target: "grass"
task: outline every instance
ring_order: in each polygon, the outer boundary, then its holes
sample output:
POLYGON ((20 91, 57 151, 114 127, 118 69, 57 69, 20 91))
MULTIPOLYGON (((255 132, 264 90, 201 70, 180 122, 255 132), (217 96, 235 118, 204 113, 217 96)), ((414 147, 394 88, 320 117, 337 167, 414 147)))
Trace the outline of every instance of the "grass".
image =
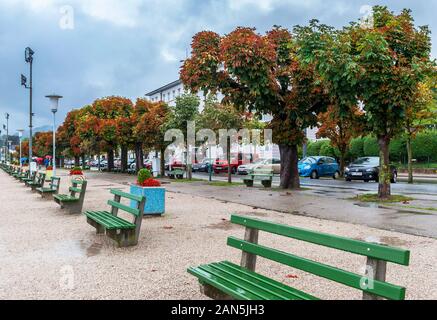
POLYGON ((359 195, 352 199, 354 200, 358 200, 362 202, 367 202, 386 203, 390 203, 407 202, 412 201, 415 199, 413 198, 401 195, 393 195, 386 199, 380 199, 377 194, 362 194, 364 195, 359 195))
POLYGON ((437 213, 437 208, 433 207, 421 207, 417 206, 403 205, 402 206, 392 205, 388 204, 387 206, 392 207, 401 208, 414 209, 421 210, 432 211, 436 211, 437 213))
MULTIPOLYGON (((437 169, 437 163, 414 163, 413 165, 413 169, 437 169)), ((404 169, 408 169, 408 165, 407 164, 403 164, 399 166, 401 167, 399 168, 404 169)))
POLYGON ((213 182, 208 182, 208 185, 220 187, 237 186, 242 186, 245 184, 243 183, 238 183, 234 182, 231 184, 230 184, 226 181, 211 181, 213 182))

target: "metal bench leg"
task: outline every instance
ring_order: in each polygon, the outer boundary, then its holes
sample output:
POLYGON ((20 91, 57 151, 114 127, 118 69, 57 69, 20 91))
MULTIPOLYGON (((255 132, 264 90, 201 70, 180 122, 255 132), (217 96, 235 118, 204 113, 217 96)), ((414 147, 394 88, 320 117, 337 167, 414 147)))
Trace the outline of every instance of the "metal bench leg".
POLYGON ((244 180, 245 185, 248 187, 253 187, 254 185, 254 181, 252 180, 244 180))
POLYGON ((69 214, 81 214, 82 212, 82 208, 83 204, 79 203, 72 204, 64 203, 63 202, 63 207, 60 208, 65 208, 67 212, 68 211, 69 214))

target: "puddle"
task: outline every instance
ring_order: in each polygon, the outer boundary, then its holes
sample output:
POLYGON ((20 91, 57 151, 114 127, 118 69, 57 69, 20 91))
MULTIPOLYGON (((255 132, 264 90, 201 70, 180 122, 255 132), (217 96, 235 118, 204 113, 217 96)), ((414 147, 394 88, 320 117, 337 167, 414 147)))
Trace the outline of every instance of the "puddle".
POLYGON ((388 209, 376 203, 354 203, 355 206, 366 208, 381 209, 388 209))
POLYGON ((91 257, 96 256, 100 254, 104 244, 98 243, 92 243, 87 241, 81 240, 76 241, 66 241, 61 243, 56 246, 55 251, 58 256, 68 257, 72 258, 91 257))

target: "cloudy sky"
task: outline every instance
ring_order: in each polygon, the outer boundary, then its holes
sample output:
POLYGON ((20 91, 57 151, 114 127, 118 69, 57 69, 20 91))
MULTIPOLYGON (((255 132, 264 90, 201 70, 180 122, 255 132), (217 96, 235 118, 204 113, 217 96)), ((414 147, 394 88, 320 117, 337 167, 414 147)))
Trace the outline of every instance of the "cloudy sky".
MULTIPOLYGON (((291 28, 297 24, 306 24, 311 18, 317 18, 325 23, 340 27, 363 16, 366 12, 366 5, 383 4, 396 11, 406 7, 411 8, 418 25, 428 24, 437 33, 435 17, 437 4, 422 0, 413 1, 401 0, 374 1, 362 0, 61 0, 0 0, 0 126, 5 122, 3 113, 10 112, 10 132, 28 127, 28 91, 20 86, 20 73, 28 75, 28 66, 24 61, 24 50, 28 45, 36 52, 34 58, 34 126, 51 125, 51 116, 45 95, 55 92, 64 96, 60 106, 59 118, 63 118, 68 111, 90 103, 97 98, 110 95, 120 95, 135 99, 160 86, 177 79, 180 61, 186 57, 193 34, 206 29, 225 34, 237 26, 252 26, 263 32, 275 24, 291 28)), ((433 54, 435 58, 437 52, 434 47, 433 54)), ((437 40, 433 33, 433 43, 437 40)))

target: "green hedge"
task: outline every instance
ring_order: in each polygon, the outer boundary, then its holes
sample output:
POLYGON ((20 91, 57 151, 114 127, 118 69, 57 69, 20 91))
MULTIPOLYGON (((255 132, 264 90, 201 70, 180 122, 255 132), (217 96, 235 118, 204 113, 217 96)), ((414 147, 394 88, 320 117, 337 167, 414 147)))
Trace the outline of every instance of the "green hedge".
MULTIPOLYGON (((412 142, 413 158, 420 162, 437 162, 437 131, 423 131, 418 134, 416 138, 412 142)), ((351 141, 350 150, 346 157, 346 160, 354 160, 360 157, 369 156, 379 156, 379 148, 377 140, 374 136, 369 135, 365 137, 356 138, 351 141)), ((339 159, 339 151, 331 146, 329 140, 323 140, 319 141, 308 143, 307 156, 329 156, 339 159)), ((406 163, 407 161, 406 136, 402 136, 391 141, 390 148, 390 158, 392 162, 399 162, 406 163)))
POLYGON ((433 161, 431 162, 437 161, 437 131, 425 131, 419 133, 413 141, 412 144, 413 158, 418 160, 418 162, 424 162, 433 161))

